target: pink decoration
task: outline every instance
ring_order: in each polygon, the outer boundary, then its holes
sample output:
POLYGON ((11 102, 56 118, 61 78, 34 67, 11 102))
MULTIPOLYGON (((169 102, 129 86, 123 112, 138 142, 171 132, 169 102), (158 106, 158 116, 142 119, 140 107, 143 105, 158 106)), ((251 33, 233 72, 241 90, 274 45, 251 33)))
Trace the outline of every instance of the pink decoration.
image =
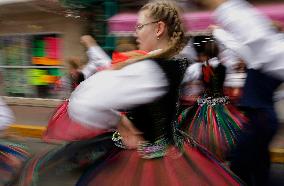
MULTIPOLYGON (((135 27, 137 19, 137 14, 133 13, 121 13, 112 17, 108 20, 109 32, 115 34, 132 33, 135 31, 135 27)), ((213 19, 212 12, 208 11, 207 11, 202 12, 184 13, 183 17, 187 31, 198 31, 206 29, 209 25, 214 24, 213 19)), ((257 8, 266 15, 270 17, 272 19, 283 23, 284 25, 284 4, 274 4, 272 5, 258 6, 257 8)))

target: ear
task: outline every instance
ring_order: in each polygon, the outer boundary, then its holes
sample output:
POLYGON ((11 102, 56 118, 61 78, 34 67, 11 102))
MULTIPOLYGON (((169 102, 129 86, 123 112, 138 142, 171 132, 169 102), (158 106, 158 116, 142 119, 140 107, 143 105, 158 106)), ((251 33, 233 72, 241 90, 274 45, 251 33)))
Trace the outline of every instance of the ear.
POLYGON ((157 23, 156 34, 157 38, 160 37, 165 33, 166 29, 166 24, 164 22, 160 21, 157 23))

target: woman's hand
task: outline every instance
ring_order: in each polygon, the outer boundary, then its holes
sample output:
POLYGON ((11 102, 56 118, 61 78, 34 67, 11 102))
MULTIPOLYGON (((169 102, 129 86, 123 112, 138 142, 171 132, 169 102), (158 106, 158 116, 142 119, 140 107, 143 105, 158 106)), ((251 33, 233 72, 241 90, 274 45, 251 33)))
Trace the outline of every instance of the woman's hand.
POLYGON ((91 36, 89 35, 83 35, 80 39, 80 43, 86 47, 87 48, 89 48, 93 46, 96 46, 97 44, 96 40, 91 36))
POLYGON ((130 149, 135 149, 138 147, 139 143, 139 142, 144 141, 143 137, 142 136, 142 132, 141 132, 136 128, 135 128, 133 124, 127 117, 123 115, 117 129, 120 134, 122 138, 123 143, 130 149))

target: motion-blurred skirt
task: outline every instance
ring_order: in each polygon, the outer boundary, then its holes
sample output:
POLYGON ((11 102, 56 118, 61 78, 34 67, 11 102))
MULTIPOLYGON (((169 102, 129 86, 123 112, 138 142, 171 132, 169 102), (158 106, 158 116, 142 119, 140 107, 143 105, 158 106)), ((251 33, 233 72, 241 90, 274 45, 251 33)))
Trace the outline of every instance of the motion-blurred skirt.
POLYGON ((240 136, 242 132, 243 126, 248 121, 244 114, 239 111, 236 107, 229 103, 228 97, 208 98, 204 98, 200 97, 197 101, 195 105, 186 109, 182 113, 179 117, 179 128, 184 131, 196 141, 221 160, 225 160, 230 152, 235 146, 238 142, 240 136))
POLYGON ((25 161, 29 159, 30 155, 27 151, 25 147, 19 144, 14 143, 0 140, 0 184, 1 186, 8 185, 12 184, 14 180, 17 176, 23 165, 25 161))
POLYGON ((146 143, 136 150, 132 150, 123 148, 123 144, 119 143, 114 138, 114 134, 110 132, 98 136, 93 139, 73 142, 62 147, 34 157, 27 165, 19 185, 20 186, 36 185, 34 181, 36 175, 43 176, 42 172, 53 172, 67 162, 75 167, 77 161, 84 160, 89 161, 87 167, 77 184, 79 186, 97 185, 104 186, 120 185, 121 186, 154 186, 158 185, 169 186, 178 185, 182 186, 195 185, 209 186, 242 185, 242 182, 231 172, 225 167, 220 164, 218 160, 214 159, 205 149, 193 143, 185 137, 181 141, 180 145, 176 146, 159 141, 156 143, 146 143))
POLYGON ((65 100, 63 103, 58 106, 53 115, 49 121, 47 128, 43 135, 43 140, 47 142, 58 141, 75 141, 92 138, 102 133, 107 132, 104 130, 98 130, 86 127, 85 125, 81 125, 81 124, 71 119, 68 114, 67 110, 69 101, 65 100))

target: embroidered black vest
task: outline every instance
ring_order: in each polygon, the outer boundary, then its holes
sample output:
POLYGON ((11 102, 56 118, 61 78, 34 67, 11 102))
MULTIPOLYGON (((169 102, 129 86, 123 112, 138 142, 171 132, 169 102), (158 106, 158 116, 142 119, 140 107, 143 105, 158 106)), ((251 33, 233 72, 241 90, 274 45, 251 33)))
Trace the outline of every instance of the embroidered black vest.
POLYGON ((134 124, 143 134, 145 140, 151 142, 151 143, 161 139, 168 139, 172 142, 173 125, 173 121, 175 121, 177 116, 178 102, 179 98, 180 86, 182 80, 187 66, 188 66, 188 61, 185 59, 174 59, 170 60, 154 60, 161 68, 165 75, 165 77, 168 81, 169 86, 166 94, 156 100, 152 102, 147 104, 141 105, 131 110, 127 116, 134 124))

